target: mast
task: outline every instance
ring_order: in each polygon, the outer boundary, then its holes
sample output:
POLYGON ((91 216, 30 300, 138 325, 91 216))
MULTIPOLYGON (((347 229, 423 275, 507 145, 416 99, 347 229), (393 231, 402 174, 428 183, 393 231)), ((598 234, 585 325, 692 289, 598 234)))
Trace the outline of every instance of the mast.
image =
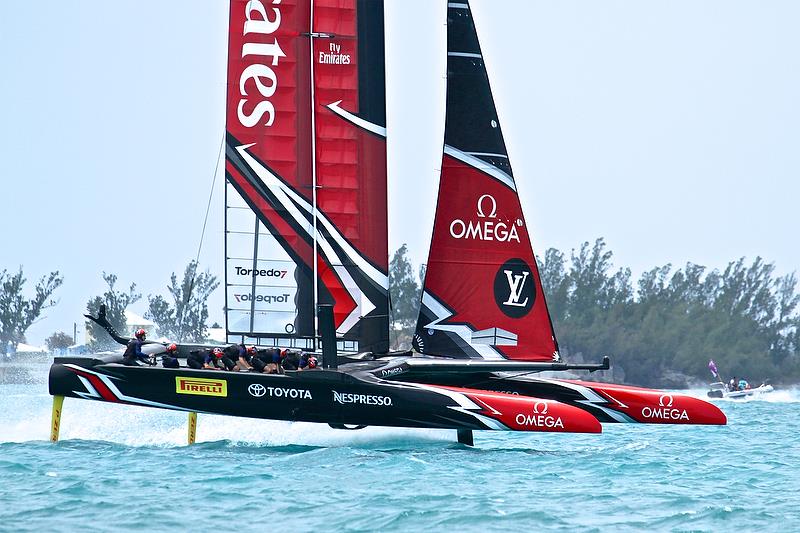
MULTIPOLYGON (((317 237, 318 233, 317 222, 318 213, 317 192, 317 188, 316 135, 311 135, 312 146, 311 150, 312 160, 312 198, 313 210, 312 214, 313 226, 313 299, 314 321, 315 341, 320 338, 320 334, 318 316, 318 298, 319 294, 318 275, 318 244, 317 237)), ((309 28, 309 38, 311 44, 309 48, 309 58, 310 78, 312 82, 310 85, 310 97, 309 104, 311 108, 311 131, 316 132, 315 88, 314 77, 314 0, 309 0, 310 7, 309 28)))

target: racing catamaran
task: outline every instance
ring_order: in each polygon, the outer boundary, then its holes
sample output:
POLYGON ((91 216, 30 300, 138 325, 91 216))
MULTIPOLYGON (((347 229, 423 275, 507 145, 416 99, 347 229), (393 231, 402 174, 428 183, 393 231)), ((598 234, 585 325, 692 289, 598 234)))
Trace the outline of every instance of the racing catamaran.
MULTIPOLYGON (((278 374, 125 366, 118 355, 88 358, 58 357, 51 368, 49 384, 54 400, 52 439, 56 441, 64 396, 189 411, 189 440, 193 442, 197 412, 260 418, 324 423, 351 430, 369 425, 456 429, 461 443, 472 444, 472 430, 567 432, 601 432, 601 422, 680 424, 726 424, 725 415, 711 403, 686 396, 628 386, 534 377, 540 371, 609 369, 609 363, 575 365, 561 360, 468 2, 448 2, 448 80, 445 143, 437 209, 413 352, 390 353, 388 325, 388 262, 383 5, 380 0, 343 0, 333 4, 316 0, 232 0, 230 9, 226 154, 226 323, 229 342, 317 350, 321 338, 323 369, 278 374)), ((123 343, 127 342, 101 317, 91 317, 123 343)), ((184 356, 196 345, 179 347, 184 356)))

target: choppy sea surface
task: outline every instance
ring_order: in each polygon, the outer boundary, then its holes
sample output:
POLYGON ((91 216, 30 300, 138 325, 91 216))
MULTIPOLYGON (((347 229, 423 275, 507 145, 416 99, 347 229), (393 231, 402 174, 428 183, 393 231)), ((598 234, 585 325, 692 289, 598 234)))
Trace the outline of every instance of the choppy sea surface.
MULTIPOLYGON (((726 427, 606 425, 602 435, 573 435, 476 432, 474 449, 455 443, 455 431, 370 428, 359 431, 335 430, 323 425, 278 422, 199 415, 197 444, 186 447, 186 414, 66 398, 59 444, 48 443, 51 408, 44 366, 30 373, 28 383, 0 384, 0 531, 422 531, 643 531, 800 530, 800 390, 781 390, 757 400, 717 401, 730 420, 726 427)), ((704 398, 705 390, 688 392, 704 398)))

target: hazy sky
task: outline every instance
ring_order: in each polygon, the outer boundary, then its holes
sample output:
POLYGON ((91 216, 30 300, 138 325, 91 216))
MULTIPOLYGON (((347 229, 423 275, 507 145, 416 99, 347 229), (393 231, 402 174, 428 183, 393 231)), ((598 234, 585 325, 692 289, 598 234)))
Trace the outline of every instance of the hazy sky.
MULTIPOLYGON (((473 10, 514 172, 537 254, 552 246, 567 251, 585 241, 605 236, 619 266, 630 266, 636 274, 660 264, 693 262, 719 269, 736 257, 762 255, 784 273, 800 268, 798 205, 800 183, 800 3, 793 1, 676 0, 671 2, 605 1, 471 0, 473 10)), ((66 277, 57 306, 28 331, 29 340, 38 343, 55 330, 71 331, 77 321, 81 337, 86 300, 104 290, 101 271, 117 273, 123 286, 135 282, 143 295, 163 293, 170 276, 195 258, 224 128, 227 2, 220 0, 119 0, 114 2, 38 0, 34 2, 0 2, 0 270, 23 267, 30 283, 56 268, 66 277)), ((445 55, 445 0, 386 0, 390 216, 390 250, 407 241, 415 264, 426 261, 442 147, 445 55)), ((223 277, 222 174, 218 178, 200 264, 223 277)), ((211 319, 222 322, 223 290, 219 289, 210 302, 211 319)), ((145 299, 132 309, 144 314, 145 299)))

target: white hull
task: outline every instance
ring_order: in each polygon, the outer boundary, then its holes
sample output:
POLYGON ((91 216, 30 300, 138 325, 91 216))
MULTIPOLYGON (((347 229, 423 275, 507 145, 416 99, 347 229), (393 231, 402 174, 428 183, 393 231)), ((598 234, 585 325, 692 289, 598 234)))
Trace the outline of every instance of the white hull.
POLYGON ((728 391, 723 384, 716 383, 711 385, 712 389, 708 392, 708 396, 714 398, 739 399, 772 392, 774 389, 771 385, 765 384, 758 387, 744 390, 728 391))

